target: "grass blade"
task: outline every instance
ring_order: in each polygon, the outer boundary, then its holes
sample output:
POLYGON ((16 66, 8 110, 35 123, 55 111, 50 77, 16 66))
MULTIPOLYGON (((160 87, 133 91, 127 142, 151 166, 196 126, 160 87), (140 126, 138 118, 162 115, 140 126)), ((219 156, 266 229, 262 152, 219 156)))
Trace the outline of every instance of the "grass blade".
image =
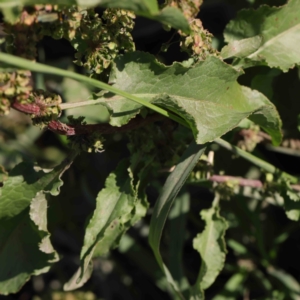
POLYGON ((183 154, 174 171, 169 175, 157 201, 155 205, 153 214, 151 219, 149 237, 149 242, 158 263, 160 267, 166 275, 168 281, 177 293, 180 298, 184 299, 177 284, 173 278, 172 275, 164 263, 159 250, 161 237, 164 225, 174 200, 191 172, 201 156, 204 153, 206 145, 198 145, 193 141, 183 154))

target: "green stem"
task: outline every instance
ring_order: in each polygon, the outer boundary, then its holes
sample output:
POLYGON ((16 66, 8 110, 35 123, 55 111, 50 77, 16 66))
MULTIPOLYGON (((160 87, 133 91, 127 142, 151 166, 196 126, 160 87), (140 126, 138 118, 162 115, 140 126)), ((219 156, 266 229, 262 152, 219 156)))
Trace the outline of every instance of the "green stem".
POLYGON ((35 72, 40 72, 42 73, 55 75, 69 78, 80 81, 98 88, 106 90, 118 95, 136 102, 156 112, 177 122, 184 126, 190 126, 180 117, 159 107, 131 94, 116 88, 100 81, 81 75, 77 73, 42 64, 33 62, 25 59, 8 54, 4 53, 0 53, 0 61, 6 64, 21 68, 35 72))
MULTIPOLYGON (((188 128, 191 128, 186 121, 180 117, 146 101, 140 98, 102 82, 76 73, 50 66, 34 62, 5 53, 0 53, 0 59, 3 63, 27 70, 65 77, 80 81, 98 88, 106 90, 138 103, 162 115, 171 119, 188 128)), ((281 171, 277 169, 272 165, 239 148, 234 146, 222 139, 219 138, 214 141, 221 146, 251 162, 255 165, 270 173, 281 173, 281 177, 289 179, 292 183, 296 183, 299 181, 296 177, 281 171)), ((63 109, 95 104, 98 104, 94 100, 72 104, 64 104, 63 109)))
POLYGON ((65 103, 61 103, 59 106, 61 110, 77 108, 81 107, 86 106, 96 105, 103 102, 102 98, 97 100, 91 100, 76 102, 65 103))
POLYGON ((219 138, 213 141, 224 148, 240 156, 249 161, 255 165, 261 168, 270 173, 275 174, 275 173, 280 174, 281 177, 287 179, 291 181, 291 183, 296 183, 298 182, 298 178, 280 170, 271 164, 247 152, 237 147, 232 145, 226 141, 222 139, 219 138))

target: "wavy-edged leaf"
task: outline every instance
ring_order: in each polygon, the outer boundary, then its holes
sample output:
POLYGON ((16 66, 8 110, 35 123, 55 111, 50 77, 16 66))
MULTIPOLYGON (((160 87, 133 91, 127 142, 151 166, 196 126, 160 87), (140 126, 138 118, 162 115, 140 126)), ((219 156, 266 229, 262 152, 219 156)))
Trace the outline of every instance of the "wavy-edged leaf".
POLYGON ((5 18, 9 21, 13 21, 12 14, 13 12, 17 11, 17 9, 25 5, 46 4, 73 5, 77 5, 88 8, 92 7, 101 6, 107 8, 116 8, 128 10, 132 11, 136 14, 162 23, 170 26, 176 29, 181 30, 186 33, 189 33, 190 29, 189 23, 182 12, 178 9, 174 7, 166 7, 160 11, 159 9, 157 0, 51 0, 53 1, 45 0, 2 0, 0 3, 0 8, 5 15, 5 18))
POLYGON ((194 249, 198 251, 201 257, 201 267, 195 284, 191 290, 191 296, 194 296, 195 292, 200 293, 204 290, 211 286, 222 269, 224 265, 225 260, 225 256, 227 252, 225 242, 225 232, 228 226, 226 220, 220 216, 219 212, 219 208, 218 204, 214 203, 211 209, 203 210, 200 212, 202 218, 206 224, 205 228, 203 232, 197 235, 193 242, 194 249))
POLYGON ((31 201, 29 214, 31 219, 37 227, 42 238, 42 239, 39 245, 39 249, 43 252, 49 254, 54 254, 54 258, 53 261, 57 261, 58 260, 58 256, 53 247, 50 240, 50 235, 47 228, 47 210, 48 204, 45 193, 41 191, 39 191, 36 195, 31 201))
MULTIPOLYGON (((135 52, 117 58, 115 62, 115 69, 110 81, 114 83, 113 87, 127 92, 179 115, 189 124, 194 134, 197 143, 202 144, 213 140, 234 128, 245 118, 249 117, 268 132, 272 137, 274 143, 278 144, 281 139, 281 121, 274 105, 261 93, 239 85, 236 81, 239 75, 237 71, 216 57, 210 57, 191 68, 184 67, 181 63, 174 63, 170 68, 160 63, 151 55, 139 52, 135 52)), ((111 113, 110 124, 114 126, 122 126, 139 113, 142 106, 138 103, 130 101, 123 97, 112 94, 106 94, 96 101, 106 106, 111 113)))
MULTIPOLYGON (((240 11, 236 19, 232 20, 227 26, 224 33, 225 39, 230 44, 226 47, 232 47, 236 43, 241 44, 243 39, 253 38, 258 35, 262 37, 262 42, 258 49, 252 48, 254 51, 246 56, 248 60, 255 62, 265 62, 271 67, 276 67, 281 69, 285 72, 296 64, 300 64, 300 54, 299 50, 300 44, 300 0, 290 0, 287 4, 280 7, 270 7, 265 5, 255 10, 252 9, 240 11)), ((240 62, 241 67, 244 64, 240 62)))
POLYGON ((144 186, 143 177, 143 171, 145 171, 147 166, 147 161, 145 168, 138 175, 138 179, 134 180, 135 174, 135 167, 138 162, 138 158, 130 167, 128 161, 124 160, 120 163, 115 171, 110 174, 106 180, 105 188, 100 191, 96 200, 96 208, 86 228, 83 247, 81 251, 81 266, 75 275, 64 286, 64 290, 73 290, 82 286, 87 281, 91 274, 92 268, 92 259, 95 254, 95 250, 97 256, 102 256, 107 253, 110 249, 115 248, 118 244, 123 234, 137 221, 145 215, 148 206, 145 194, 142 190, 144 186), (136 186, 133 181, 137 181, 136 186))
POLYGON ((36 170, 32 164, 24 162, 16 166, 10 173, 1 190, 0 205, 0 294, 7 294, 17 292, 32 275, 37 275, 48 271, 52 263, 57 260, 57 256, 50 242, 46 226, 46 204, 43 192, 49 192, 55 196, 59 192, 59 188, 62 184, 60 177, 65 170, 69 167, 71 161, 68 159, 48 173, 41 170, 36 170))
POLYGON ((171 207, 175 198, 193 169, 201 156, 205 150, 205 145, 198 145, 192 142, 182 156, 173 172, 169 175, 159 196, 155 205, 150 224, 149 243, 153 251, 157 261, 160 267, 166 275, 168 281, 177 293, 180 298, 184 299, 179 288, 172 275, 164 263, 159 250, 161 237, 165 222, 168 216, 171 207))

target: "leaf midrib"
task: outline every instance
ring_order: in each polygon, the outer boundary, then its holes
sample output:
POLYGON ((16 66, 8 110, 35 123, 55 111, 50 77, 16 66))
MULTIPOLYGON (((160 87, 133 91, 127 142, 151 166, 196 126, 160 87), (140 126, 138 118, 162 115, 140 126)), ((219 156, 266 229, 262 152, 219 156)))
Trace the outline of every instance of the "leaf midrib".
POLYGON ((298 23, 298 24, 292 27, 291 27, 287 30, 286 30, 275 36, 266 42, 255 52, 248 56, 248 58, 252 58, 256 56, 271 45, 275 43, 276 41, 281 39, 281 37, 288 33, 298 29, 299 28, 300 30, 300 23, 298 23))
MULTIPOLYGON (((148 94, 132 93, 132 95, 143 98, 150 99, 152 99, 148 102, 156 101, 155 97, 157 97, 160 95, 164 96, 164 94, 176 100, 183 101, 197 102, 206 103, 210 105, 214 105, 218 107, 222 106, 222 108, 226 108, 231 110, 240 111, 247 113, 253 113, 253 110, 257 110, 265 106, 267 105, 263 103, 262 103, 256 107, 248 108, 250 109, 249 111, 241 109, 236 109, 232 103, 232 109, 225 105, 229 103, 228 102, 224 103, 219 103, 214 101, 192 98, 184 96, 180 96, 175 94, 171 94, 164 92, 161 93, 157 93, 153 94, 147 93, 148 94)), ((95 104, 100 103, 104 103, 102 102, 108 103, 111 101, 122 100, 120 99, 129 100, 122 96, 117 95, 112 97, 108 98, 103 97, 96 100, 92 100, 88 103, 93 103, 95 104)), ((142 105, 137 103, 137 105, 143 106, 142 105)))

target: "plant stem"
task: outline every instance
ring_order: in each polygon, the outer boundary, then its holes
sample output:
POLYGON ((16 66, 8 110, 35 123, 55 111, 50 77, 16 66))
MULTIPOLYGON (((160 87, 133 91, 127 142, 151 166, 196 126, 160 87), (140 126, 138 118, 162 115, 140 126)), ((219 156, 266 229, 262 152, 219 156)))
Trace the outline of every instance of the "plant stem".
POLYGON ((99 100, 91 100, 76 102, 65 103, 61 103, 59 106, 61 110, 77 108, 81 107, 86 106, 96 105, 104 101, 101 99, 97 99, 99 100))
POLYGON ((297 183, 298 182, 298 178, 280 170, 271 164, 247 152, 237 147, 232 145, 223 139, 217 138, 214 142, 232 152, 239 155, 240 156, 249 161, 268 172, 274 174, 280 174, 280 177, 288 179, 293 183, 297 183))
MULTIPOLYGON (((106 90, 136 102, 164 116, 169 118, 186 127, 191 128, 185 120, 178 116, 131 94, 121 90, 102 82, 76 73, 50 66, 34 62, 5 53, 0 53, 0 60, 6 64, 21 68, 35 72, 38 72, 66 77, 83 82, 98 88, 106 90)), ((234 153, 235 153, 259 167, 270 173, 280 173, 281 176, 288 179, 293 183, 297 183, 299 181, 296 177, 281 171, 277 169, 272 165, 239 148, 234 146, 222 139, 218 138, 214 142, 234 153)), ((86 105, 92 105, 91 101, 87 101, 86 105)), ((72 107, 77 107, 74 103, 72 107)), ((65 104, 63 108, 67 108, 65 104)), ((80 105, 83 106, 82 102, 80 105)), ((71 108, 70 104, 69 108, 71 108)))
POLYGON ((185 120, 178 116, 161 108, 146 101, 142 99, 124 91, 118 89, 105 83, 88 77, 77 73, 64 70, 54 67, 34 62, 18 57, 8 54, 4 53, 0 53, 0 60, 6 64, 14 66, 35 72, 40 72, 42 73, 56 75, 69 78, 80 81, 98 88, 106 90, 123 97, 136 102, 158 113, 175 121, 184 126, 190 127, 185 120))

